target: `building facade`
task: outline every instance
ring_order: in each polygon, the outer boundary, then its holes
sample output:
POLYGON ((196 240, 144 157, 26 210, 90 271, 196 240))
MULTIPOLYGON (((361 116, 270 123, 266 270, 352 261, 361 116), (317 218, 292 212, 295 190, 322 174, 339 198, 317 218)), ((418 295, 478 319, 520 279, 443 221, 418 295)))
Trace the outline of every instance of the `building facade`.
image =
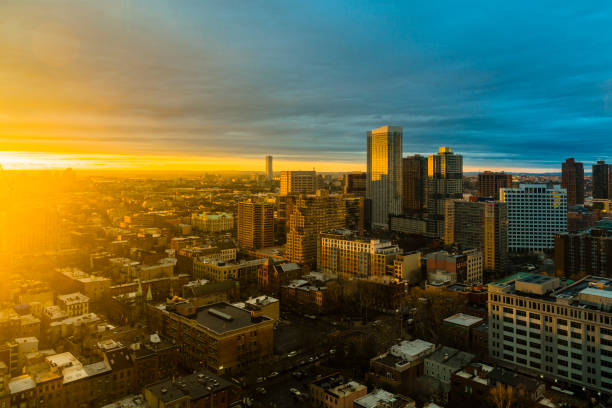
POLYGON ((506 271, 508 261, 508 216, 506 203, 497 201, 479 202, 474 202, 459 200, 448 200, 446 204, 445 223, 445 244, 457 243, 466 248, 473 247, 480 248, 483 253, 484 261, 484 269, 488 274, 501 275, 506 271))
POLYGON ((184 300, 182 303, 157 305, 148 307, 152 329, 157 330, 180 345, 179 359, 183 366, 195 369, 204 366, 217 374, 242 372, 249 366, 273 355, 273 320, 265 316, 252 316, 250 312, 223 302, 196 308, 184 300))
POLYGON ((567 194, 565 190, 556 186, 551 189, 541 184, 522 184, 516 188, 501 189, 501 200, 506 203, 508 214, 508 249, 515 252, 526 251, 539 251, 550 250, 554 248, 554 234, 567 231, 567 194))
POLYGON ((375 239, 368 239, 354 235, 348 230, 323 233, 319 235, 318 246, 317 269, 322 272, 335 274, 344 279, 359 277, 384 277, 387 273, 387 266, 392 264, 397 255, 401 254, 401 249, 390 241, 383 241, 375 239))
POLYGON ((428 232, 431 236, 441 238, 444 233, 445 202, 449 199, 460 199, 463 195, 463 159, 461 155, 455 155, 450 147, 440 147, 438 153, 430 155, 428 159, 428 184, 427 188, 428 198, 427 206, 428 220, 428 232))
POLYGON ((265 162, 266 168, 266 179, 268 182, 273 180, 274 177, 273 172, 273 158, 271 155, 267 155, 269 156, 266 156, 266 164, 265 162))
POLYGON ((220 232, 229 231, 234 228, 234 218, 232 214, 222 212, 217 214, 211 214, 203 213, 197 214, 195 213, 191 215, 191 221, 194 229, 204 232, 220 232))
POLYGON ((417 155, 402 158, 402 202, 403 214, 410 215, 422 215, 427 206, 427 177, 428 161, 427 157, 417 155))
POLYGON ((363 172, 353 172, 344 174, 343 183, 343 190, 345 194, 352 194, 361 197, 365 197, 366 193, 367 173, 363 172))
POLYGON ((593 275, 609 277, 612 276, 612 222, 608 220, 603 220, 587 231, 574 233, 563 233, 555 235, 555 252, 554 256, 555 274, 562 277, 571 278, 589 275, 593 275))
POLYGON ((317 188, 317 175, 315 171, 282 171, 280 181, 280 195, 299 194, 312 194, 316 192, 317 188))
POLYGON ((574 158, 568 158, 562 165, 562 180, 561 185, 567 192, 567 203, 568 207, 579 204, 580 205, 584 204, 584 170, 583 163, 576 162, 574 158))
POLYGON ((507 188, 512 187, 512 175, 504 172, 496 172, 486 171, 482 173, 479 173, 478 177, 479 193, 479 197, 488 197, 499 201, 500 195, 500 188, 507 188))
POLYGON ((238 203, 238 226, 237 231, 238 239, 238 243, 241 248, 253 250, 274 246, 274 205, 270 203, 257 202, 249 201, 238 203))
POLYGON ((550 379, 608 393, 612 393, 612 299, 609 294, 612 287, 612 281, 607 278, 589 276, 563 287, 559 278, 532 274, 518 274, 488 286, 489 336, 489 350, 492 358, 530 369, 550 379))
POLYGON ((612 198, 610 194, 612 191, 612 165, 606 163, 600 160, 595 164, 592 165, 592 179, 593 195, 592 193, 594 199, 605 199, 612 198))
POLYGON ((388 225, 388 216, 392 214, 400 214, 402 210, 402 199, 401 195, 402 181, 402 127, 384 126, 367 132, 367 174, 366 197, 371 200, 372 226, 386 229, 388 225))
POLYGON ((309 264, 313 266, 316 264, 318 234, 322 232, 334 229, 340 229, 345 227, 347 218, 345 200, 340 196, 320 194, 307 196, 303 195, 297 198, 289 218, 289 230, 287 234, 286 250, 285 255, 289 261, 304 264, 309 264))

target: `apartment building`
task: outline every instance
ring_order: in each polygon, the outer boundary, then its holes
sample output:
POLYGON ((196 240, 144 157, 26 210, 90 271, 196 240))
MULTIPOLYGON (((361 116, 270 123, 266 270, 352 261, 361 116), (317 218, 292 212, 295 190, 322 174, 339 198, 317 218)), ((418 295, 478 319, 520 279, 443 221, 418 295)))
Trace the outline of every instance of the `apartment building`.
POLYGON ((440 251, 429 253, 425 257, 427 268, 427 278, 429 282, 436 281, 458 282, 472 284, 482 283, 483 279, 483 259, 482 252, 478 249, 471 249, 469 250, 453 252, 445 251, 440 251))
POLYGON ((572 384, 607 393, 612 392, 612 280, 603 277, 589 276, 564 286, 558 277, 522 273, 488 285, 489 313, 489 351, 492 358, 526 368, 558 382, 572 384))
POLYGON ((367 395, 367 386, 345 378, 341 375, 337 374, 332 374, 312 382, 309 386, 310 395, 314 405, 315 406, 331 408, 353 408, 354 401, 367 395))
POLYGON ((184 365, 192 369, 197 369, 204 365, 217 374, 241 372, 250 365, 273 355, 273 328, 274 320, 265 316, 253 316, 250 312, 223 302, 197 308, 188 301, 180 300, 174 303, 148 307, 152 329, 157 330, 181 346, 179 357, 184 365))
POLYGON ((204 232, 218 232, 231 231, 234 226, 234 218, 232 214, 222 212, 217 214, 199 213, 195 213, 191 215, 192 228, 204 232))
POLYGON ((201 257, 193 261, 193 279, 206 279, 212 281, 221 281, 229 279, 233 279, 244 283, 257 281, 257 272, 259 268, 266 260, 265 258, 236 262, 227 262, 215 259, 211 259, 207 257, 201 257))
POLYGON ((318 247, 317 266, 319 271, 335 274, 344 279, 359 277, 384 277, 387 273, 387 266, 392 264, 397 255, 401 254, 400 248, 395 244, 389 241, 360 237, 347 230, 336 230, 319 234, 318 247))
POLYGON ((501 188, 501 201, 506 202, 508 214, 508 249, 515 252, 526 251, 539 251, 550 250, 554 248, 554 234, 567 231, 567 191, 557 186, 550 188, 542 184, 521 184, 518 188, 501 188))
POLYGON ((317 175, 315 171, 281 171, 280 180, 280 195, 299 194, 313 194, 317 189, 317 175))
POLYGON ((89 313, 89 298, 86 296, 78 292, 69 294, 57 296, 58 305, 61 307, 60 308, 67 312, 69 317, 76 316, 84 314, 89 313))
POLYGON ((555 271, 556 275, 568 277, 585 275, 612 276, 612 219, 604 219, 591 228, 586 231, 571 233, 563 233, 555 235, 555 248, 554 257, 555 271))

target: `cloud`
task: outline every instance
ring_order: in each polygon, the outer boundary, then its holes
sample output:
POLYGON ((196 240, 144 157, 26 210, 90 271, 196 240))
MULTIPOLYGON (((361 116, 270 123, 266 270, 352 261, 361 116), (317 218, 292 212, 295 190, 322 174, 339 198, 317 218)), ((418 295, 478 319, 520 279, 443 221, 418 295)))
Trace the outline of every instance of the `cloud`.
POLYGON ((404 152, 435 152, 440 145, 449 145, 466 156, 466 165, 484 168, 490 166, 557 168, 567 155, 587 162, 612 155, 610 97, 612 93, 610 4, 571 5, 543 2, 498 3, 470 2, 459 7, 455 2, 441 1, 381 5, 377 2, 316 1, 290 5, 282 1, 222 2, 131 0, 102 2, 61 0, 43 8, 38 2, 10 0, 0 4, 0 48, 4 59, 0 78, 0 142, 17 149, 142 154, 198 154, 249 158, 270 153, 280 157, 339 162, 365 162, 365 131, 388 123, 404 127, 404 152))

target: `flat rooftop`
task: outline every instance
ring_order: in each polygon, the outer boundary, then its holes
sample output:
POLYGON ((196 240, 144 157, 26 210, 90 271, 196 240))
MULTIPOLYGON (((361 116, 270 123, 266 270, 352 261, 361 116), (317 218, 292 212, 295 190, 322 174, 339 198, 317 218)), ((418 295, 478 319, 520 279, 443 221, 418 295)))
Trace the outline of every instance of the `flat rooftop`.
POLYGON ((219 334, 223 334, 232 331, 241 329, 270 319, 264 316, 258 317, 252 317, 249 311, 244 310, 223 302, 210 305, 198 310, 194 319, 202 326, 219 334))
POLYGON ((482 322, 483 320, 482 318, 461 313, 458 313, 445 319, 444 318, 444 322, 456 325, 465 327, 469 327, 473 326, 482 322))
MULTIPOLYGON (((378 389, 354 401, 354 405, 361 408, 376 408, 385 406, 389 406, 391 407, 396 406, 397 402, 401 401, 399 397, 394 394, 389 392, 382 389, 378 389)), ((406 400, 406 396, 401 399, 406 400)))

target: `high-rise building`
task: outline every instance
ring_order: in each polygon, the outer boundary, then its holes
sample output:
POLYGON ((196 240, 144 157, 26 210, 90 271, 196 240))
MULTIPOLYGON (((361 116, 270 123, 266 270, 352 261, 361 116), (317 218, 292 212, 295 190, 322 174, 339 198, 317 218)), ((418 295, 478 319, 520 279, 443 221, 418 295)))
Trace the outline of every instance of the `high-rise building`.
POLYGON ((510 251, 539 251, 554 249, 554 234, 567 231, 567 192, 556 185, 552 189, 542 184, 522 184, 516 188, 505 188, 501 190, 501 201, 506 202, 508 214, 508 247, 510 251))
POLYGON ((289 229, 287 236, 285 255, 289 261, 303 264, 316 265, 318 235, 322 232, 337 229, 345 228, 347 217, 345 200, 340 196, 324 194, 316 195, 300 195, 296 200, 289 215, 289 229))
POLYGON ((317 188, 317 176, 315 171, 281 171, 280 188, 280 195, 297 194, 314 194, 317 188))
POLYGON ((606 199, 610 198, 610 192, 612 192, 612 165, 606 163, 600 160, 595 164, 592 165, 592 178, 593 194, 593 198, 598 199, 606 199))
POLYGON ((388 228, 388 216, 392 214, 400 214, 402 210, 401 197, 402 176, 401 172, 402 146, 402 128, 394 126, 385 126, 367 132, 367 176, 366 197, 371 200, 372 226, 380 228, 388 228))
POLYGON ((504 172, 496 172, 486 171, 482 173, 479 173, 478 177, 479 187, 479 197, 488 197, 496 199, 494 200, 499 200, 500 194, 499 189, 512 187, 512 175, 504 172))
POLYGON ((555 273, 559 276, 573 279, 577 276, 592 275, 612 277, 612 220, 608 219, 604 219, 599 222, 592 228, 586 231, 574 233, 563 233, 555 235, 555 252, 554 257, 555 273))
POLYGON ((237 233, 239 246, 244 249, 257 249, 274 246, 274 205, 270 203, 256 202, 250 200, 238 203, 238 220, 237 233))
POLYGON ((576 162, 574 158, 568 158, 562 165, 562 179, 561 186, 567 190, 567 205, 570 207, 579 204, 584 204, 584 170, 583 163, 576 162))
MULTIPOLYGON (((500 201, 474 202, 459 200, 448 200, 446 204, 445 225, 445 244, 457 243, 467 248, 472 247, 480 248, 483 253, 484 263, 484 270, 489 274, 500 276, 505 273, 508 261, 508 242, 507 238, 508 226, 507 204, 500 201)), ((489 278, 485 274, 485 281, 489 278)))
POLYGON ((347 230, 323 232, 319 236, 318 246, 317 267, 319 271, 335 274, 345 279, 364 277, 382 277, 386 275, 388 270, 392 275, 393 269, 388 267, 402 251, 398 246, 389 241, 360 237, 347 230))
POLYGON ((610 294, 612 284, 609 278, 589 276, 563 287, 560 278, 536 274, 517 274, 488 285, 489 337, 489 353, 491 358, 524 368, 556 382, 567 383, 608 394, 612 392, 612 319, 610 315, 610 294))
POLYGON ((406 157, 402 159, 402 197, 403 213, 407 215, 417 215, 423 213, 427 205, 427 181, 428 161, 427 157, 417 155, 406 157))
POLYGON ((273 158, 271 155, 267 155, 269 156, 266 156, 266 177, 267 181, 271 181, 273 178, 273 158))
POLYGON ((444 230, 445 201, 449 199, 459 199, 463 197, 463 157, 453 153, 451 147, 440 147, 438 153, 429 155, 428 162, 428 201, 427 205, 428 221, 428 235, 435 237, 442 237, 444 230))
POLYGON ((365 197, 366 191, 367 173, 363 172, 353 172, 344 174, 344 194, 351 194, 362 197, 365 197))

